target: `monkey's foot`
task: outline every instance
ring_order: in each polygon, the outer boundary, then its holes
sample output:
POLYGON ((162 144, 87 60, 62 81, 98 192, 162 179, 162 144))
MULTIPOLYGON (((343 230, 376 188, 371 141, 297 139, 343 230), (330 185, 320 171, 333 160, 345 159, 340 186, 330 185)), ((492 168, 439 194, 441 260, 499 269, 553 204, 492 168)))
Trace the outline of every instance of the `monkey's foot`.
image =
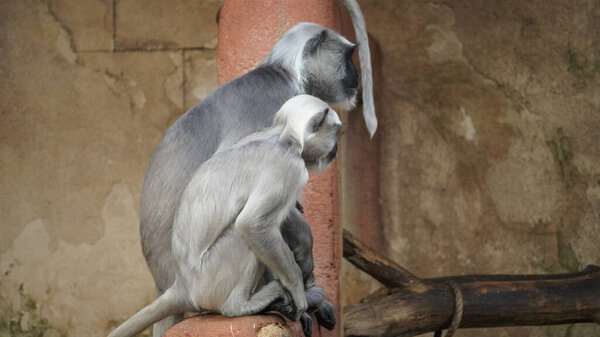
POLYGON ((321 305, 321 307, 313 313, 315 316, 319 325, 329 330, 333 330, 336 324, 335 308, 331 303, 325 300, 321 305))
POLYGON ((300 319, 300 324, 301 322, 303 332, 305 336, 306 337, 311 337, 312 335, 312 320, 310 316, 306 313, 304 313, 300 319))

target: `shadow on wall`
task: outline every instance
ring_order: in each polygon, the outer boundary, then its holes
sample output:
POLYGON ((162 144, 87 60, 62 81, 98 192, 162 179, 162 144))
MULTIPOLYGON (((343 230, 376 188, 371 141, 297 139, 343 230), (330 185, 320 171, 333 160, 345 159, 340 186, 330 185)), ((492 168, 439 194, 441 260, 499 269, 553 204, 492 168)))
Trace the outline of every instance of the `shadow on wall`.
MULTIPOLYGON (((360 1, 371 34, 378 40, 382 54, 382 77, 376 80, 382 87, 376 107, 380 118, 379 142, 379 206, 383 233, 369 233, 360 214, 347 217, 344 226, 356 235, 409 270, 423 277, 477 273, 555 273, 579 270, 587 265, 600 263, 600 179, 600 148, 597 143, 600 138, 600 56, 592 46, 600 43, 600 4, 577 1, 566 6, 560 1, 537 3, 495 3, 472 1, 423 3, 415 1, 370 1, 360 1)), ((596 324, 570 326, 481 329, 460 331, 461 336, 592 336, 600 333, 596 324)), ((345 300, 349 303, 359 300, 367 290, 381 286, 345 264, 345 300)), ((372 166, 351 149, 344 149, 346 167, 372 166)), ((353 186, 361 172, 350 170, 352 177, 344 176, 353 190, 363 192, 366 185, 353 186)), ((348 212, 358 212, 363 194, 346 196, 353 206, 348 212)))

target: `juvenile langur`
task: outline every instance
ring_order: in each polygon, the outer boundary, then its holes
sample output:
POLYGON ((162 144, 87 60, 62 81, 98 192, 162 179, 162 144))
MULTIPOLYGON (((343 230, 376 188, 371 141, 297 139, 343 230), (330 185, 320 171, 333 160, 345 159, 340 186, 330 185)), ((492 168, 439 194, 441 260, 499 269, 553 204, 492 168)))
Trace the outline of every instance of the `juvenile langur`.
POLYGON ((308 170, 324 170, 336 155, 337 137, 341 123, 336 113, 323 100, 307 95, 301 95, 288 100, 277 113, 272 127, 244 138, 230 147, 221 149, 197 169, 183 192, 173 225, 172 248, 175 276, 173 285, 154 301, 112 332, 109 337, 133 336, 160 319, 187 311, 209 310, 228 316, 252 315, 260 312, 287 291, 298 309, 296 319, 307 309, 302 271, 294 259, 294 255, 282 237, 280 226, 291 212, 296 212, 296 204, 308 179, 308 170), (267 269, 277 276, 263 285, 267 269))
MULTIPOLYGON (((171 241, 174 216, 184 189, 194 171, 220 148, 225 148, 247 135, 270 125, 273 121, 275 113, 284 102, 295 95, 308 94, 318 97, 328 103, 349 109, 353 106, 358 88, 358 74, 351 58, 356 46, 334 31, 313 23, 299 23, 284 34, 258 68, 223 85, 187 112, 168 129, 155 150, 148 168, 142 191, 140 214, 140 229, 142 249, 160 295, 173 285, 175 272, 171 241)), ((299 213, 292 209, 281 227, 282 235, 294 253, 296 261, 302 271, 307 298, 322 297, 322 288, 314 286, 312 244, 310 226, 299 213)), ((359 17, 360 21, 355 20, 361 64, 363 85, 363 111, 371 136, 374 132, 377 124, 372 103, 371 68, 368 53, 368 43, 364 21, 355 0, 345 0, 352 17, 359 17)), ((331 329, 335 324, 335 314, 333 306, 325 300, 316 314, 319 324, 331 329)), ((181 319, 182 315, 174 315, 154 325, 153 337, 160 337, 168 328, 181 319)), ((279 305, 276 310, 283 310, 279 305)))

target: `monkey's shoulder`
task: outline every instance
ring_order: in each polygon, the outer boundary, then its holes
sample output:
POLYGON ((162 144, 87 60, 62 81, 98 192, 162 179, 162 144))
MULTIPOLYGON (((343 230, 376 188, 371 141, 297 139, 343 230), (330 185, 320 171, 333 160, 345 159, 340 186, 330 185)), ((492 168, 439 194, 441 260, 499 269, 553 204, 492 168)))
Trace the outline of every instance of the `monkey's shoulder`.
POLYGON ((205 131, 207 127, 216 128, 231 128, 237 131, 254 132, 272 124, 274 112, 288 99, 299 93, 298 88, 294 83, 289 71, 277 65, 263 65, 222 85, 190 109, 177 120, 172 127, 177 134, 187 133, 191 136, 198 136, 198 126, 202 125, 205 131))
POLYGON ((254 140, 240 144, 217 154, 210 159, 209 162, 215 161, 212 169, 219 169, 218 167, 225 171, 233 170, 251 173, 256 176, 267 175, 271 176, 275 179, 280 178, 285 179, 298 180, 298 177, 303 177, 306 170, 304 162, 298 153, 296 153, 291 149, 277 142, 276 138, 270 138, 268 139, 254 140))
POLYGON ((241 144, 234 155, 243 160, 251 161, 256 164, 261 164, 262 168, 271 167, 274 169, 280 169, 282 165, 291 168, 300 169, 305 165, 299 154, 292 149, 279 143, 275 137, 264 140, 256 140, 241 144))

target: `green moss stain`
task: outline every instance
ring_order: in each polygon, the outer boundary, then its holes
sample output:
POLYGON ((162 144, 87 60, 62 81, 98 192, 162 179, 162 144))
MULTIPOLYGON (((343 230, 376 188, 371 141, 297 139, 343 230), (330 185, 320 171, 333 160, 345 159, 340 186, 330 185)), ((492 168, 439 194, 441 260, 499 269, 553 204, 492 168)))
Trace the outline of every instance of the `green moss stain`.
POLYGON ((31 298, 27 297, 26 296, 23 302, 23 306, 25 309, 26 310, 32 312, 30 311, 35 311, 37 307, 36 303, 31 298))
POLYGON ((12 321, 7 321, 0 317, 0 337, 62 337, 67 335, 61 334, 49 326, 45 320, 32 321, 32 318, 29 318, 29 322, 26 323, 26 327, 22 322, 24 316, 20 316, 18 321, 10 320, 12 321))
POLYGON ((40 317, 37 312, 37 306, 34 300, 23 292, 23 285, 18 289, 21 300, 22 306, 20 311, 16 312, 0 312, 0 337, 66 337, 66 335, 51 327, 46 320, 40 317))
POLYGON ((577 53, 573 50, 569 48, 566 53, 565 56, 568 66, 568 71, 575 77, 575 81, 574 85, 576 89, 585 89, 590 83, 598 80, 600 76, 600 60, 589 60, 583 55, 577 53))

